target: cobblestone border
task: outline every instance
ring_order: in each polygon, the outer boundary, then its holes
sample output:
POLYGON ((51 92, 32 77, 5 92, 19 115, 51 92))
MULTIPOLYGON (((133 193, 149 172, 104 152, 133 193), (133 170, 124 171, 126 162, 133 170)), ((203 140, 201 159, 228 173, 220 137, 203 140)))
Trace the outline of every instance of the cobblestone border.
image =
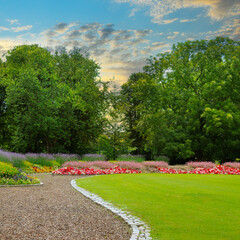
POLYGON ((146 224, 136 217, 135 217, 131 215, 127 212, 117 208, 110 203, 104 200, 100 197, 99 196, 88 191, 80 187, 76 184, 76 180, 72 180, 71 183, 72 187, 81 193, 88 198, 108 209, 119 216, 124 219, 124 221, 128 223, 128 225, 130 225, 132 229, 132 235, 130 239, 131 240, 150 240, 152 239, 150 235, 150 229, 146 224))
POLYGON ((37 186, 41 186, 44 184, 41 182, 38 184, 29 184, 15 185, 0 185, 0 187, 28 187, 37 186))

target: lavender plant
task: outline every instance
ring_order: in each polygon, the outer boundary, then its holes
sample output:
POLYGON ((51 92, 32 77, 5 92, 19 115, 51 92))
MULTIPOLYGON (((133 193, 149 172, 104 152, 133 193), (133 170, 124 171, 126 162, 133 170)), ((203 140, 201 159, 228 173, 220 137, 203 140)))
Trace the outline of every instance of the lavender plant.
POLYGON ((106 157, 102 154, 85 154, 83 155, 82 156, 82 160, 85 161, 91 161, 104 160, 105 158, 106 157))

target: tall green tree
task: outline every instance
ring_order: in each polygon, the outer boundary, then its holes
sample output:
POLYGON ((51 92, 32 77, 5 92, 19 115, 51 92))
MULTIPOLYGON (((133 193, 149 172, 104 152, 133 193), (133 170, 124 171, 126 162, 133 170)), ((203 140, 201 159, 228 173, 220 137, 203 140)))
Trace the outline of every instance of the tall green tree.
POLYGON ((1 147, 3 148, 8 144, 8 140, 7 142, 8 137, 6 121, 6 112, 7 110, 5 101, 6 97, 6 88, 3 83, 4 69, 4 65, 0 58, 0 149, 1 147))
POLYGON ((120 154, 127 154, 133 151, 135 148, 131 146, 131 142, 129 136, 129 134, 126 129, 126 122, 124 118, 123 112, 123 108, 120 91, 113 87, 113 88, 108 94, 108 106, 106 114, 106 120, 104 124, 104 130, 103 134, 99 138, 99 148, 105 156, 107 160, 116 160, 120 154))
POLYGON ((143 104, 147 97, 149 93, 146 93, 150 91, 150 87, 153 81, 149 77, 149 75, 145 73, 140 72, 138 73, 133 73, 129 78, 127 82, 121 86, 121 98, 123 107, 122 107, 125 118, 127 125, 127 131, 129 135, 130 139, 132 139, 132 145, 135 149, 134 154, 142 154, 146 155, 146 158, 152 158, 151 149, 145 149, 146 140, 142 133, 142 131, 137 128, 138 124, 142 114, 143 114, 142 110, 143 104), (145 85, 142 89, 138 87, 145 85))
POLYGON ((38 152, 42 151, 51 152, 70 152, 81 153, 86 151, 86 146, 89 146, 96 141, 102 130, 101 122, 103 121, 105 95, 106 87, 101 81, 97 79, 99 66, 93 61, 83 55, 80 49, 74 49, 68 53, 64 48, 52 55, 48 50, 35 45, 25 45, 16 47, 7 53, 5 67, 5 75, 4 79, 6 90, 6 100, 8 120, 8 124, 11 134, 11 150, 26 152, 38 152))
POLYGON ((143 103, 138 112, 141 116, 136 127, 137 127, 147 140, 145 146, 151 149, 157 154, 165 154, 179 162, 183 159, 195 158, 199 160, 233 160, 240 156, 240 127, 239 95, 240 79, 240 43, 226 38, 219 37, 213 40, 189 41, 173 46, 172 52, 158 55, 159 56, 149 58, 144 70, 150 77, 152 81, 150 85, 145 81, 139 81, 136 93, 141 94, 143 103), (146 91, 151 92, 148 95, 146 91))

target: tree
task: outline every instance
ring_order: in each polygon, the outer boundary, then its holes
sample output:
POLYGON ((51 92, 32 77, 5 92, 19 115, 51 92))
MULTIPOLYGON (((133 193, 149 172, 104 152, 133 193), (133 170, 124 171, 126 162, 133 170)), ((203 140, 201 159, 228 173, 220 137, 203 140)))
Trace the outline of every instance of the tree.
POLYGON ((4 67, 3 63, 0 58, 0 147, 4 148, 4 147, 8 145, 8 137, 6 121, 6 105, 5 101, 6 95, 6 88, 3 83, 2 81, 4 73, 3 72, 4 67), (5 146, 4 144, 5 142, 5 146))
POLYGON ((165 154, 169 156, 177 162, 188 159, 209 160, 233 160, 240 155, 240 127, 239 95, 238 93, 240 86, 240 43, 229 39, 220 37, 213 40, 191 41, 174 45, 171 53, 165 53, 148 59, 148 63, 144 68, 145 73, 149 75, 153 83, 150 85, 143 81, 138 82, 137 92, 142 93, 143 101, 139 113, 141 117, 138 123, 138 128, 141 133, 147 140, 145 145, 157 154, 165 154), (146 93, 151 85, 150 95, 146 93))
POLYGON ((104 130, 103 134, 99 138, 99 146, 105 156, 107 160, 115 160, 121 154, 127 154, 136 148, 131 147, 131 143, 130 139, 126 130, 126 124, 123 118, 123 111, 121 101, 121 96, 119 91, 115 87, 108 93, 108 109, 106 113, 106 121, 104 125, 104 130))
POLYGON ((102 129, 101 123, 103 120, 104 103, 106 87, 101 81, 96 79, 98 75, 98 66, 86 56, 85 58, 79 49, 74 49, 67 53, 65 49, 58 51, 53 55, 47 50, 35 45, 24 45, 16 47, 7 53, 5 67, 5 78, 7 113, 9 117, 7 123, 11 132, 11 142, 12 150, 23 152, 39 152, 43 151, 50 152, 69 152, 82 153, 86 147, 96 140, 102 129))

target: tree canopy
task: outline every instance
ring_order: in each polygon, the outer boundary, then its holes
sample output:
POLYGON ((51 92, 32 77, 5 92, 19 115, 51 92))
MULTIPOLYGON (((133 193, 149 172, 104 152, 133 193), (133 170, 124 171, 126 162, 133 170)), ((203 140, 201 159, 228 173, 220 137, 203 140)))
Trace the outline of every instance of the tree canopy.
POLYGON ((93 151, 101 151, 110 159, 115 159, 118 154, 131 152, 137 154, 144 154, 148 160, 163 154, 171 158, 171 163, 183 163, 190 159, 217 161, 232 161, 240 157, 240 42, 226 38, 218 37, 212 40, 205 40, 189 41, 174 45, 171 52, 162 53, 147 59, 147 63, 142 72, 132 74, 126 83, 122 85, 121 91, 109 91, 108 84, 101 81, 99 77, 99 66, 78 48, 68 51, 63 48, 58 48, 53 54, 37 45, 24 45, 15 47, 6 54, 6 61, 0 61, 0 148, 20 152, 65 152, 82 154, 93 151))
MULTIPOLYGON (((131 90, 131 95, 134 96, 134 101, 138 103, 137 113, 135 113, 136 109, 129 111, 133 114, 140 116, 134 124, 134 128, 137 129, 138 133, 146 139, 145 148, 151 150, 155 155, 164 154, 169 156, 177 162, 186 159, 195 158, 199 160, 233 160, 240 156, 240 113, 239 109, 240 67, 240 43, 226 38, 217 38, 213 40, 191 41, 174 45, 171 52, 160 54, 155 57, 150 57, 147 64, 144 68, 144 72, 147 76, 142 76, 131 90)), ((122 91, 126 92, 126 87, 132 86, 132 78, 123 86, 122 91)), ((128 110, 125 117, 129 118, 128 110)))
POLYGON ((102 122, 104 117, 105 105, 104 106, 106 88, 105 84, 97 79, 99 66, 92 60, 82 54, 81 50, 76 48, 69 52, 63 48, 52 54, 47 50, 36 45, 24 45, 16 47, 7 53, 6 60, 2 69, 1 86, 0 90, 4 97, 4 103, 2 100, 0 109, 4 108, 5 120, 5 127, 9 129, 10 138, 9 146, 3 146, 12 150, 24 152, 38 152, 42 151, 51 152, 84 152, 91 144, 97 140, 98 136, 102 131, 102 122))

